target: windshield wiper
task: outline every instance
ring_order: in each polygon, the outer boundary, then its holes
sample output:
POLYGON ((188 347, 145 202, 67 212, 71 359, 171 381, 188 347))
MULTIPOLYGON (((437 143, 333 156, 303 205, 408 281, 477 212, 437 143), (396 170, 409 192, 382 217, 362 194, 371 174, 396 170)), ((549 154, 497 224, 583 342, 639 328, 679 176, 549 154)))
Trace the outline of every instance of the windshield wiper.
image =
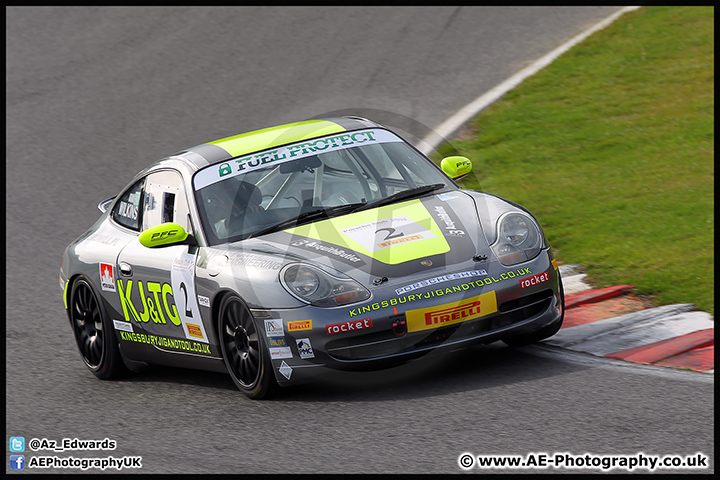
POLYGON ((442 182, 437 184, 433 184, 416 187, 398 192, 387 197, 363 204, 355 208, 353 211, 356 212, 394 203, 423 195, 425 194, 446 187, 442 182))
POLYGON ((307 223, 324 217, 328 218, 339 215, 343 213, 351 211, 366 204, 363 202, 355 203, 323 208, 302 213, 297 216, 280 222, 276 224, 252 233, 245 238, 257 237, 262 235, 307 223))

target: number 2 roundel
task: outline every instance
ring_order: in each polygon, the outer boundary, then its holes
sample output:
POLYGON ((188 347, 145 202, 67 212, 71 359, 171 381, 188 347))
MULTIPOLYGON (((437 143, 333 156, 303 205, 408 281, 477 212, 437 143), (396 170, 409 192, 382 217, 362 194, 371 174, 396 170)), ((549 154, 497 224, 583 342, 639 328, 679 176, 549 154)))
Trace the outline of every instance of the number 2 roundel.
POLYGON ((181 320, 186 338, 200 342, 209 343, 200 314, 194 280, 195 256, 182 251, 173 261, 171 272, 171 282, 178 314, 181 320))

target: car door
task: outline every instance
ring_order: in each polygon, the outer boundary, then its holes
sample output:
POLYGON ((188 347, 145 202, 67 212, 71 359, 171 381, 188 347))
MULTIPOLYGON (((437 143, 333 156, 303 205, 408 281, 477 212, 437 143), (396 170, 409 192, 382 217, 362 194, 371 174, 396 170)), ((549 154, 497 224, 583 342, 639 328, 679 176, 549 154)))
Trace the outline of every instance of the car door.
MULTIPOLYGON (((124 247, 118 258, 118 276, 117 287, 124 319, 145 335, 131 335, 123 340, 155 346, 159 349, 176 353, 209 354, 208 337, 199 312, 194 277, 197 247, 186 245, 174 245, 152 248, 144 247, 136 237, 124 247)), ((172 222, 179 224, 188 232, 192 233, 186 191, 181 174, 174 170, 162 170, 150 174, 146 177, 143 194, 142 219, 141 232, 163 223, 172 222)))

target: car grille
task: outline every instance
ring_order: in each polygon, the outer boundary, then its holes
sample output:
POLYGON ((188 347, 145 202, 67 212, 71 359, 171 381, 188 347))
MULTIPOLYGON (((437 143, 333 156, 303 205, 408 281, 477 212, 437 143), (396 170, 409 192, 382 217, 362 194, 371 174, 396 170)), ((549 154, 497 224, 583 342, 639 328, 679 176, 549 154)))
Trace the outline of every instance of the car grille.
MULTIPOLYGON (((554 294, 552 290, 546 290, 534 294, 505 302, 499 305, 497 314, 425 332, 408 333, 401 337, 396 336, 391 328, 355 336, 329 341, 325 346, 327 354, 338 360, 361 360, 416 351, 439 346, 451 339, 455 341, 475 337, 487 332, 491 332, 531 318, 545 311, 551 304, 554 294)), ((404 319, 404 313, 382 319, 373 320, 377 324, 391 325, 395 321, 404 319)))

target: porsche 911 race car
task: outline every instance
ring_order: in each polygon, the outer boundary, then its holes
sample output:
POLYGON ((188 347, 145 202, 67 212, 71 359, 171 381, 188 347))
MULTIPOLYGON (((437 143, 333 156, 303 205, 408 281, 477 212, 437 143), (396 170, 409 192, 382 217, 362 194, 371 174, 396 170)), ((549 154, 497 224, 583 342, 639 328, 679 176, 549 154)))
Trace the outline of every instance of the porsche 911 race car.
POLYGON ((564 301, 559 272, 547 241, 535 217, 521 206, 487 193, 460 189, 454 180, 471 172, 471 161, 464 157, 447 157, 439 167, 391 130, 360 117, 340 117, 282 125, 203 144, 164 158, 142 171, 116 196, 97 205, 103 213, 94 225, 65 249, 59 278, 66 310, 82 360, 97 377, 105 380, 153 364, 228 372, 239 389, 251 398, 265 398, 282 386, 304 382, 324 368, 345 370, 376 369, 396 365, 440 348, 449 349, 501 340, 510 345, 522 345, 553 336, 563 323, 564 301))

